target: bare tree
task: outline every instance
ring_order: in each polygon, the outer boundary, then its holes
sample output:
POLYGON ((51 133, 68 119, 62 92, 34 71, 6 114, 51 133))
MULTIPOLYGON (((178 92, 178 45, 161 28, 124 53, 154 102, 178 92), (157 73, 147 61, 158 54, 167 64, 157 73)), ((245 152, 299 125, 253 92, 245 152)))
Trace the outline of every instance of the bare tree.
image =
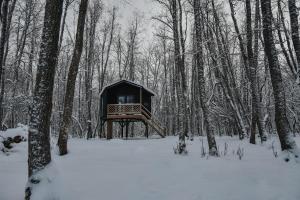
MULTIPOLYGON (((244 139, 247 134, 247 130, 245 121, 243 113, 245 109, 241 101, 241 97, 239 92, 237 88, 237 84, 235 78, 232 61, 230 60, 229 49, 228 44, 230 43, 224 39, 228 38, 224 36, 224 31, 222 30, 220 18, 215 5, 214 0, 211 1, 212 6, 214 21, 216 27, 214 31, 215 36, 216 44, 218 51, 221 56, 220 57, 221 70, 217 69, 216 74, 217 79, 219 79, 222 88, 225 96, 231 107, 234 112, 235 119, 239 132, 240 139, 244 139)), ((217 65, 217 59, 212 61, 217 65)), ((213 32, 210 33, 213 34, 213 32)))
MULTIPOLYGON (((266 136, 263 123, 262 108, 260 104, 258 85, 257 80, 256 74, 257 68, 257 50, 254 56, 253 48, 252 17, 251 8, 251 4, 250 0, 246 0, 246 27, 247 45, 245 49, 244 42, 240 33, 237 22, 236 18, 235 18, 233 1, 229 0, 231 11, 231 15, 234 22, 234 26, 236 31, 239 42, 240 49, 242 56, 247 77, 250 82, 252 99, 252 109, 251 116, 252 114, 251 132, 250 143, 255 143, 255 130, 257 125, 260 134, 261 142, 263 142, 266 140, 266 136)), ((257 24, 258 26, 259 14, 259 1, 257 1, 256 6, 256 30, 258 29, 257 24)), ((255 36, 255 46, 257 46, 258 38, 256 33, 255 36)))
MULTIPOLYGON (((113 42, 115 26, 116 12, 116 7, 113 7, 112 9, 110 23, 110 27, 108 44, 107 45, 106 50, 105 52, 106 36, 106 32, 103 34, 105 35, 104 37, 105 39, 102 44, 101 53, 101 68, 99 76, 99 93, 100 93, 104 86, 104 82, 107 71, 108 62, 110 57, 111 47, 111 46, 113 42)), ((105 30, 107 30, 106 28, 105 30)))
POLYGON ((252 117, 250 143, 255 143, 255 139, 256 125, 257 125, 259 132, 260 138, 262 143, 267 140, 264 121, 263 116, 263 108, 260 99, 261 94, 259 90, 259 82, 257 77, 258 73, 257 74, 258 66, 259 46, 258 42, 259 38, 259 25, 261 20, 260 17, 260 13, 259 0, 256 0, 255 11, 255 15, 254 46, 252 51, 252 33, 248 33, 248 32, 252 31, 251 20, 251 6, 250 1, 246 0, 247 27, 247 48, 249 64, 249 71, 251 79, 252 101, 252 117))
POLYGON ((296 61, 293 54, 294 53, 291 46, 290 41, 289 30, 287 30, 287 28, 285 24, 285 20, 281 4, 281 0, 277 0, 278 13, 277 28, 277 32, 280 45, 286 61, 290 71, 293 79, 297 79, 297 66, 296 61), (284 33, 285 38, 284 39, 281 32, 283 31, 284 33), (286 49, 285 45, 285 41, 286 41, 287 47, 286 49))
POLYGON ((75 88, 76 79, 78 71, 81 56, 83 44, 83 38, 85 21, 86 11, 87 13, 88 0, 81 0, 79 8, 79 13, 77 25, 77 29, 75 43, 75 47, 74 47, 72 59, 69 70, 65 96, 64 101, 64 105, 63 120, 61 125, 60 130, 58 141, 58 143, 60 155, 64 155, 68 153, 67 147, 67 143, 68 135, 70 128, 72 117, 73 104, 75 88))
MULTIPOLYGON (((114 41, 116 15, 117 9, 116 7, 113 7, 111 11, 111 17, 109 24, 104 23, 103 36, 103 40, 101 46, 101 59, 98 64, 98 90, 99 96, 104 86, 105 80, 107 73, 107 69, 109 61, 111 54, 111 48, 114 41), (108 43, 106 48, 106 40, 108 39, 108 43), (106 37, 109 33, 109 38, 106 37)), ((97 122, 94 135, 96 135, 97 130, 98 131, 98 135, 101 136, 101 131, 103 131, 98 129, 100 128, 101 130, 101 122, 100 118, 101 114, 100 112, 100 108, 98 105, 98 111, 97 122)))
POLYGON ((183 32, 182 21, 182 8, 181 1, 173 0, 170 3, 170 10, 172 18, 172 29, 173 33, 174 51, 175 73, 175 77, 176 82, 175 83, 177 95, 179 124, 179 141, 178 146, 176 150, 177 153, 181 154, 186 152, 185 138, 188 134, 187 133, 187 109, 186 107, 187 103, 187 90, 185 70, 185 44, 183 32))
POLYGON ((287 117, 286 112, 286 101, 284 88, 281 71, 274 42, 274 37, 272 31, 272 22, 273 16, 272 18, 271 1, 269 0, 261 1, 261 5, 263 26, 264 47, 266 56, 267 56, 271 78, 275 103, 275 119, 277 131, 280 141, 282 150, 290 151, 296 153, 295 151, 297 147, 295 142, 292 138, 287 117))
POLYGON ((54 80, 55 71, 57 63, 58 49, 58 44, 63 2, 62 0, 47 0, 45 7, 44 24, 42 37, 42 41, 40 47, 39 60, 37 70, 37 77, 33 99, 30 121, 29 127, 28 146, 28 182, 26 190, 25 199, 30 199, 32 190, 35 186, 41 182, 40 176, 34 176, 46 167, 51 162, 50 141, 50 135, 49 131, 52 106, 52 99, 54 80))
POLYGON ((65 0, 65 6, 63 10, 63 15, 61 24, 61 28, 59 42, 59 49, 60 51, 63 40, 65 27, 67 14, 68 12, 68 10, 70 6, 74 1, 75 0, 65 0))
POLYGON ((2 25, 1 29, 0 44, 0 80, 1 80, 3 68, 3 64, 4 52, 6 40, 7 28, 7 22, 8 10, 9 0, 3 0, 5 1, 1 2, 1 6, 0 4, 2 10, 1 17, 2 25))
POLYGON ((97 0, 93 2, 93 6, 90 10, 89 15, 90 13, 90 20, 89 27, 87 35, 87 40, 88 44, 86 51, 87 51, 86 55, 85 84, 86 111, 87 135, 87 139, 89 139, 93 137, 92 121, 92 110, 91 112, 92 106, 92 85, 94 72, 95 50, 95 41, 97 24, 99 20, 102 10, 102 6, 101 1, 97 0))
POLYGON ((290 15, 291 31, 292 39, 296 56, 298 65, 297 70, 297 83, 300 84, 300 42, 298 17, 298 14, 299 12, 296 5, 296 0, 288 0, 289 14, 290 15))
POLYGON ((199 97, 203 115, 208 142, 209 148, 209 154, 213 156, 218 156, 217 146, 216 143, 212 123, 210 116, 210 111, 208 105, 207 98, 208 100, 207 95, 205 89, 204 65, 203 54, 203 40, 201 24, 201 4, 200 0, 194 0, 194 13, 195 27, 196 47, 196 51, 195 56, 197 67, 199 87, 199 97))
POLYGON ((0 41, 0 82, 2 87, 1 88, 0 107, 0 129, 2 129, 2 106, 4 91, 4 80, 1 80, 5 78, 3 77, 4 71, 4 66, 3 68, 4 60, 5 45, 7 41, 6 39, 7 33, 7 28, 8 8, 9 0, 3 0, 5 1, 1 1, 0 7, 2 12, 1 15, 1 19, 2 23, 0 41))

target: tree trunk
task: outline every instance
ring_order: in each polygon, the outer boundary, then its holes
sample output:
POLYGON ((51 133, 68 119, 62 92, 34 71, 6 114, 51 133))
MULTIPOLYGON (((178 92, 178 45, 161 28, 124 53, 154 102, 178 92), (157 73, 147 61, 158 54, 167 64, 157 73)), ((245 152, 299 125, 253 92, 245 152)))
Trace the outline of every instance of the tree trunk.
POLYGON ((63 15, 61 27, 59 41, 59 46, 58 48, 60 51, 62 43, 64 34, 65 25, 67 13, 69 7, 71 3, 70 0, 65 0, 65 6, 63 11, 63 15))
POLYGON ((2 130, 2 115, 3 117, 2 111, 3 113, 2 107, 4 92, 4 87, 5 81, 1 79, 4 79, 4 70, 5 70, 3 65, 4 63, 4 56, 6 40, 7 32, 7 24, 8 12, 8 8, 9 0, 4 0, 0 5, 0 10, 2 9, 1 17, 2 17, 1 35, 0 38, 0 82, 2 87, 1 88, 0 107, 0 130, 2 130))
POLYGON ((286 113, 286 103, 284 87, 282 77, 281 71, 278 59, 272 31, 272 21, 271 0, 262 0, 261 3, 262 16, 263 26, 263 34, 264 40, 265 46, 264 44, 265 53, 267 57, 269 65, 269 69, 271 77, 271 82, 272 84, 275 103, 275 120, 277 131, 280 141, 282 150, 290 151, 294 153, 297 147, 295 142, 292 138, 291 134, 286 113))
POLYGON ((62 0, 46 0, 44 20, 43 30, 40 48, 39 59, 37 67, 37 76, 32 106, 30 121, 29 125, 28 146, 28 182, 26 190, 25 199, 30 199, 32 188, 41 182, 41 177, 35 175, 42 170, 51 162, 50 141, 50 121, 52 106, 52 98, 54 81, 55 71, 57 63, 58 47, 60 24, 63 2, 62 0))
POLYGON ((296 4, 296 0, 289 0, 288 3, 290 18, 291 28, 291 32, 293 44, 296 56, 297 64, 298 62, 297 73, 297 83, 300 84, 300 46, 299 29, 298 16, 298 12, 296 4))
POLYGON ((297 79, 297 66, 295 66, 295 60, 293 57, 293 55, 289 54, 291 52, 289 46, 290 48, 290 43, 288 38, 287 41, 289 53, 286 49, 283 38, 281 32, 281 28, 283 28, 283 30, 286 36, 287 36, 286 26, 285 25, 285 21, 281 6, 281 0, 277 0, 278 10, 278 15, 277 28, 277 32, 279 41, 282 51, 282 52, 289 67, 290 71, 295 79, 297 79))
POLYGON ((82 54, 83 40, 85 20, 86 13, 88 4, 88 0, 81 0, 77 25, 77 30, 75 42, 75 46, 73 52, 73 54, 69 70, 68 75, 66 90, 64 101, 63 121, 62 122, 60 129, 58 141, 59 151, 60 155, 64 155, 68 153, 67 147, 67 143, 68 135, 71 124, 73 106, 74 96, 76 81, 81 55, 82 54))
POLYGON ((102 8, 100 3, 99 1, 95 1, 93 5, 93 7, 90 11, 90 24, 88 36, 89 45, 87 51, 86 69, 85 72, 85 83, 86 103, 86 110, 87 118, 86 116, 87 130, 87 139, 89 139, 93 137, 92 123, 92 94, 93 94, 92 90, 93 74, 94 70, 95 50, 95 34, 97 26, 98 20, 99 20, 102 8))
POLYGON ((1 4, 3 5, 0 5, 2 10, 1 16, 2 18, 1 34, 0 39, 0 80, 1 80, 3 69, 3 65, 4 53, 6 40, 7 30, 7 22, 8 8, 9 0, 4 0, 1 4))
MULTIPOLYGON (((98 69, 98 81, 99 87, 98 85, 99 96, 104 86, 104 81, 107 73, 107 69, 108 63, 110 57, 111 47, 113 42, 115 25, 116 8, 114 7, 113 6, 111 17, 110 33, 108 34, 110 35, 108 44, 106 52, 106 56, 104 60, 105 47, 106 39, 104 39, 102 46, 101 57, 101 70, 99 66, 98 69)), ((99 136, 101 135, 101 121, 100 117, 101 115, 101 111, 100 107, 98 107, 98 111, 97 122, 94 135, 96 135, 97 131, 99 136)), ((106 38, 107 33, 105 31, 104 36, 105 34, 104 38, 106 38)))
MULTIPOLYGON (((242 114, 243 108, 240 99, 240 94, 236 91, 237 88, 233 74, 232 65, 232 64, 228 58, 229 56, 229 50, 223 45, 225 44, 222 30, 220 26, 220 19, 214 4, 214 0, 212 0, 212 5, 214 18, 216 25, 216 31, 215 29, 216 38, 215 36, 217 48, 219 52, 221 59, 220 57, 221 70, 217 68, 217 75, 221 80, 221 85, 223 89, 224 93, 225 96, 235 114, 235 119, 240 130, 239 133, 240 139, 244 139, 247 134, 246 126, 244 121, 243 118, 244 115, 242 114)), ((213 62, 217 64, 215 59, 213 62)), ((209 34, 214 34, 210 31, 211 33, 209 34)), ((210 45, 209 48, 211 48, 210 45)))
MULTIPOLYGON (((257 64, 257 55, 253 55, 252 42, 253 36, 252 31, 251 8, 251 4, 250 0, 246 0, 246 7, 247 39, 247 47, 249 76, 251 89, 252 99, 252 121, 253 121, 251 125, 251 134, 255 135, 256 123, 258 128, 260 137, 262 143, 267 140, 263 123, 262 107, 260 102, 259 95, 258 84, 256 74, 258 62, 257 64)), ((259 20, 258 14, 259 16, 259 5, 258 0, 257 0, 256 9, 256 16, 259 20)), ((255 28, 257 31, 258 27, 258 23, 256 20, 256 24, 255 28)), ((257 44, 257 37, 256 35, 255 41, 257 44)))
POLYGON ((210 113, 209 108, 207 104, 207 95, 205 89, 204 65, 203 55, 202 38, 201 22, 200 11, 201 7, 201 3, 200 0, 194 0, 194 15, 195 25, 196 39, 196 52, 195 56, 196 60, 198 76, 199 88, 199 94, 200 102, 203 114, 203 120, 204 120, 207 137, 209 149, 209 154, 212 156, 218 156, 218 154, 212 123, 210 117, 210 113))
POLYGON ((173 24, 173 36, 174 44, 175 74, 176 78, 175 79, 175 85, 177 94, 178 104, 179 126, 179 141, 176 153, 183 154, 187 152, 186 150, 185 137, 187 135, 186 124, 185 120, 187 120, 186 116, 185 105, 186 104, 185 97, 185 89, 184 64, 183 50, 180 45, 181 39, 180 33, 178 29, 179 26, 183 25, 178 23, 180 23, 178 19, 178 9, 180 2, 178 4, 177 0, 173 0, 169 3, 171 3, 171 12, 173 24))

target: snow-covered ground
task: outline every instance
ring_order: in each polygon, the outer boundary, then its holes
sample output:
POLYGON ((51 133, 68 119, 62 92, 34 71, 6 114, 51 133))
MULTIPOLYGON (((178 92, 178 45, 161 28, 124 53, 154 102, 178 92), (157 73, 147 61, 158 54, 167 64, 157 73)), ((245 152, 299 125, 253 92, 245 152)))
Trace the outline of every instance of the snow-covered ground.
MULTIPOLYGON (((200 137, 188 142, 188 156, 174 155, 173 150, 177 140, 176 136, 163 139, 133 140, 123 140, 115 139, 110 141, 96 140, 70 139, 69 146, 70 152, 67 156, 59 157, 53 152, 53 159, 58 171, 58 175, 62 181, 60 188, 64 195, 63 200, 96 200, 100 199, 111 200, 233 200, 300 200, 300 164, 293 161, 286 163, 280 157, 275 158, 270 144, 278 139, 272 137, 267 145, 251 145, 246 141, 240 141, 236 138, 224 137, 216 139, 222 156, 218 158, 206 157, 201 157, 201 144, 200 137), (236 153, 239 147, 245 151, 241 161, 236 153), (228 153, 223 156, 225 141, 228 145, 228 153)), ((23 200, 27 171, 27 142, 15 146, 14 150, 7 155, 0 153, 0 200, 23 200)), ((276 149, 280 153, 277 141, 275 143, 276 149)), ((300 138, 296 138, 298 146, 300 146, 300 138)))

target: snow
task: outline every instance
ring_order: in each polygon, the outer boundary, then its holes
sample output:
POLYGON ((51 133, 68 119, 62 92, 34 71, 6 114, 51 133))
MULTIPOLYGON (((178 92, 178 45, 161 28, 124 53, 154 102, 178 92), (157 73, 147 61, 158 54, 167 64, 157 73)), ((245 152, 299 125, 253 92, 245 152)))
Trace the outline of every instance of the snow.
MULTIPOLYGON (((0 155, 1 153, 2 155, 4 148, 6 152, 7 151, 9 150, 5 148, 2 142, 6 139, 10 137, 10 138, 14 138, 16 136, 21 136, 21 139, 23 142, 27 140, 27 137, 28 127, 22 124, 18 124, 17 127, 18 128, 9 129, 5 131, 0 131, 0 155)), ((11 150, 8 151, 11 151, 13 152, 17 150, 13 149, 11 150)), ((13 143, 10 145, 15 146, 17 145, 13 143)), ((1 200, 1 197, 0 199, 1 200)))
POLYGON ((22 124, 18 124, 17 127, 18 128, 9 129, 5 131, 0 131, 0 135, 5 138, 11 137, 12 138, 16 136, 20 136, 24 138, 24 139, 28 139, 27 138, 28 127, 27 126, 22 124))
POLYGON ((64 196, 62 184, 61 177, 59 172, 53 161, 52 161, 48 166, 36 174, 33 175, 34 179, 36 179, 40 180, 40 183, 36 185, 32 184, 31 183, 32 191, 31 200, 55 200, 64 199, 64 196))
MULTIPOLYGON (((70 139, 69 144, 70 154, 60 157, 52 152, 55 167, 51 166, 41 174, 46 177, 58 177, 62 180, 52 180, 62 185, 57 186, 53 190, 60 189, 63 193, 62 200, 96 200, 100 199, 111 200, 178 200, 259 200, 296 200, 300 199, 299 185, 300 181, 300 165, 293 160, 287 163, 283 161, 277 138, 273 136, 265 145, 251 145, 245 140, 239 142, 238 138, 224 137, 216 138, 221 157, 216 158, 212 157, 201 156, 201 138, 195 136, 194 141, 187 141, 188 155, 174 155, 173 148, 178 141, 178 137, 168 137, 163 139, 133 140, 127 140, 114 139, 109 141, 99 140, 70 139), (245 150, 241 160, 236 152, 239 148, 245 150), (274 142, 274 149, 279 155, 276 159, 273 154, 272 144, 274 142), (228 143, 228 149, 224 156, 225 144, 228 143)), ((21 143, 13 147, 18 150, 8 156, 0 153, 0 200, 23 200, 25 186, 27 179, 27 143, 21 143)), ((45 194, 51 190, 39 190, 41 194, 45 194)), ((296 142, 300 146, 300 137, 296 137, 296 142)), ((205 137, 204 139, 206 152, 208 152, 205 137)), ((52 146, 56 140, 52 138, 52 146)))

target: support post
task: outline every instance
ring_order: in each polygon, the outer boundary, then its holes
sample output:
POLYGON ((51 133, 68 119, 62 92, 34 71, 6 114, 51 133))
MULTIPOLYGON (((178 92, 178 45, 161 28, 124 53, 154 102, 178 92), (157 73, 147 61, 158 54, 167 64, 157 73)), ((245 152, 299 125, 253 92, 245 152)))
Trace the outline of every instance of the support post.
POLYGON ((112 120, 108 120, 107 123, 107 137, 108 141, 109 139, 113 139, 112 138, 113 134, 112 136, 113 126, 113 121, 112 120))
POLYGON ((131 125, 131 136, 129 137, 133 138, 134 136, 134 122, 132 122, 131 125))
POLYGON ((102 137, 103 129, 104 122, 101 118, 100 121, 100 128, 98 133, 98 137, 101 138, 102 137))
POLYGON ((124 133, 123 135, 124 130, 123 132, 124 126, 124 121, 119 121, 120 129, 119 138, 123 138, 123 137, 124 133))
POLYGON ((129 122, 127 120, 126 125, 126 134, 125 132, 126 136, 126 139, 128 139, 129 126, 129 122))
POLYGON ((148 124, 147 123, 143 123, 145 124, 145 137, 148 138, 149 136, 149 131, 148 124))

